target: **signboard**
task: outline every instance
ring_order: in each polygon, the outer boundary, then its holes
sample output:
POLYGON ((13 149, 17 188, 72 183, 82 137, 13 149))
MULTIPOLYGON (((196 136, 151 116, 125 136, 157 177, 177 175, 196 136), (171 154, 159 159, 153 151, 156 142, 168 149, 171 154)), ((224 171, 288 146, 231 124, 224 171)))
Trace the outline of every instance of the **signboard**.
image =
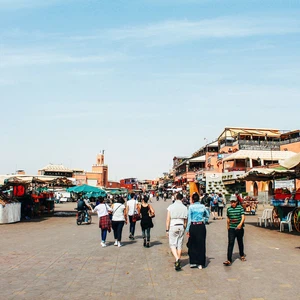
POLYGON ((223 185, 229 185, 234 184, 237 182, 234 180, 230 180, 222 182, 225 184, 223 185))
POLYGON ((291 190, 293 190, 295 186, 294 180, 277 180, 273 183, 275 183, 275 189, 278 188, 287 188, 291 190))

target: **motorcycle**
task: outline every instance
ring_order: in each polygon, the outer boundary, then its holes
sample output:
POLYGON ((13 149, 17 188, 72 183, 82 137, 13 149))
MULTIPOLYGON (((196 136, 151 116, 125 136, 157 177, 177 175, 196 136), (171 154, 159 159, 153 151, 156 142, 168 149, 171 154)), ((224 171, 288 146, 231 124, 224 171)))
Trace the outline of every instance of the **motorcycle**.
POLYGON ((91 224, 92 220, 92 218, 90 214, 89 214, 87 210, 79 210, 81 211, 77 211, 76 217, 76 221, 77 225, 80 225, 85 222, 85 223, 90 224, 91 224))

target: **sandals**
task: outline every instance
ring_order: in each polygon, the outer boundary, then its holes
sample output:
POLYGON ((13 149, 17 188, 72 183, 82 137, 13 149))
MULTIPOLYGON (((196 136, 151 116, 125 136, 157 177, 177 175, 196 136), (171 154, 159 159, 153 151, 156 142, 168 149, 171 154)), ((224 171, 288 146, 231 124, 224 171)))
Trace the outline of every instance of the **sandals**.
POLYGON ((241 256, 240 258, 242 262, 246 261, 246 260, 245 256, 241 256))
POLYGON ((231 262, 227 260, 228 261, 223 262, 223 265, 226 266, 231 266, 232 263, 231 262))

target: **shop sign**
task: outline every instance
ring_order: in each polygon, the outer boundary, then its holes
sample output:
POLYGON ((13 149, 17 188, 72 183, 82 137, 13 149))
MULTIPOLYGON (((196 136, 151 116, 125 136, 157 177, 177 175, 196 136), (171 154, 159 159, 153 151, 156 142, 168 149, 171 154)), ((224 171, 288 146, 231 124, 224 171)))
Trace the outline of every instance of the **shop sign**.
POLYGON ((275 189, 280 188, 288 188, 293 189, 294 187, 294 180, 276 180, 275 183, 275 189))
POLYGON ((234 184, 237 182, 234 180, 228 180, 230 181, 225 181, 223 182, 225 186, 226 185, 234 184))

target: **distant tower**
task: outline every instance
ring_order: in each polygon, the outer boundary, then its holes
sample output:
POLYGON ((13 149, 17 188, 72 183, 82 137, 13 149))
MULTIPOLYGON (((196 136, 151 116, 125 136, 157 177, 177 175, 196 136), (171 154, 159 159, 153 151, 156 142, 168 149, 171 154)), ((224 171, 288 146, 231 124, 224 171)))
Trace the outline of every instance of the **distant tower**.
POLYGON ((103 149, 102 153, 97 154, 96 163, 96 165, 104 165, 104 151, 103 149))

